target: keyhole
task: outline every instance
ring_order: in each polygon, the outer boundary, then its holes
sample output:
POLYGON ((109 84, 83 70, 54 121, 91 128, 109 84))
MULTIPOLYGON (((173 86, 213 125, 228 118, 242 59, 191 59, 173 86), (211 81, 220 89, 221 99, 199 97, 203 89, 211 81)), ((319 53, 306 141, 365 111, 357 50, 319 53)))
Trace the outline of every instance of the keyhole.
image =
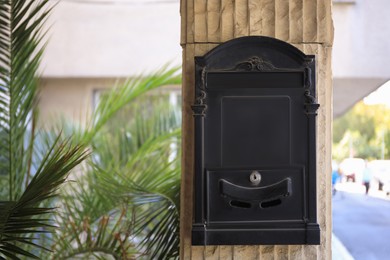
POLYGON ((250 175, 250 182, 255 185, 259 184, 261 181, 261 174, 257 171, 253 171, 250 175))

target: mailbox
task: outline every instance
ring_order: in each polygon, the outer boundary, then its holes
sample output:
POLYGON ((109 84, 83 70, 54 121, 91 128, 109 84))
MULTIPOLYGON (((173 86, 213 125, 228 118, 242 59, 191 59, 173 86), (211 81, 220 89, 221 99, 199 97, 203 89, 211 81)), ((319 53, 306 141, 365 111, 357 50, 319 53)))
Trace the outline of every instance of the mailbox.
POLYGON ((320 229, 317 223, 316 208, 316 133, 315 120, 318 107, 315 90, 315 56, 307 55, 288 43, 272 38, 256 36, 250 36, 235 39, 219 45, 204 56, 195 58, 195 99, 192 109, 194 113, 195 135, 194 212, 192 230, 192 245, 239 245, 262 244, 320 244, 320 229))

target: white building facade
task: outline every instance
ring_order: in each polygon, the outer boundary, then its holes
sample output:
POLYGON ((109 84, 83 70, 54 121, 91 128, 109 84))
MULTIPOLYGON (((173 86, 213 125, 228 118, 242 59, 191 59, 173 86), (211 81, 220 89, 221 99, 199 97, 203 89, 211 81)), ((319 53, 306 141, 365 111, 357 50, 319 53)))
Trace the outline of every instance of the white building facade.
MULTIPOLYGON (((61 0, 55 8, 48 23, 51 27, 48 35, 50 36, 42 64, 42 85, 40 101, 42 119, 46 119, 60 113, 76 121, 82 121, 87 113, 92 109, 94 93, 113 85, 117 78, 125 78, 154 70, 169 62, 175 65, 181 65, 180 28, 180 0, 61 0)), ((387 13, 390 8, 390 0, 333 0, 333 14, 335 33, 333 56, 334 98, 334 115, 339 116, 368 94, 379 87, 390 78, 390 59, 386 59, 390 54, 390 19, 387 13)))

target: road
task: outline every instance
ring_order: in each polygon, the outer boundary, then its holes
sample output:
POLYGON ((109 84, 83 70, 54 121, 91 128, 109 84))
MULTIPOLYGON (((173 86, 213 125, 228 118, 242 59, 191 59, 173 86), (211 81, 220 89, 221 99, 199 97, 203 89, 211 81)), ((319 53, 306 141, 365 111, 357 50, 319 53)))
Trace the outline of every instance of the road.
POLYGON ((364 194, 364 188, 353 184, 345 184, 341 189, 342 191, 337 191, 333 198, 333 231, 353 257, 357 260, 375 260, 390 259, 390 201, 382 198, 378 198, 378 191, 371 191, 369 196, 364 194))

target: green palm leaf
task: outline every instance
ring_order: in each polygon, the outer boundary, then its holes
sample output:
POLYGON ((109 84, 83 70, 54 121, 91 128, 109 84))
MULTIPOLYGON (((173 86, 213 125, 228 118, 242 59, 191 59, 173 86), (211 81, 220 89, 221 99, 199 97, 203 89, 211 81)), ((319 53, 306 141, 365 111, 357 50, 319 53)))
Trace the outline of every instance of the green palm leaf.
POLYGON ((89 256, 99 259, 107 255, 122 259, 141 256, 143 252, 155 256, 173 256, 177 250, 177 235, 178 211, 178 163, 168 158, 169 145, 179 140, 179 132, 170 127, 178 122, 173 116, 166 120, 157 120, 153 123, 143 123, 144 116, 136 116, 131 129, 134 139, 121 135, 119 142, 120 158, 105 160, 98 164, 91 163, 97 174, 103 171, 120 172, 132 171, 131 176, 116 176, 116 180, 123 179, 133 188, 123 187, 122 201, 115 196, 108 198, 106 192, 89 193, 94 197, 85 195, 103 185, 104 176, 91 175, 85 183, 81 182, 74 186, 69 185, 58 201, 54 200, 58 189, 65 181, 70 171, 87 157, 86 148, 91 147, 102 159, 116 154, 112 149, 106 152, 98 147, 108 146, 103 143, 99 143, 98 139, 110 141, 98 133, 106 131, 106 126, 110 119, 128 103, 148 91, 163 85, 179 83, 178 68, 165 67, 151 76, 132 78, 125 82, 124 86, 109 93, 99 105, 90 124, 85 129, 63 134, 69 138, 65 142, 57 135, 58 131, 44 134, 36 128, 36 101, 38 81, 37 72, 45 44, 43 40, 45 33, 43 26, 51 10, 49 0, 0 0, 0 185, 6 184, 6 188, 0 191, 0 258, 18 259, 23 256, 33 258, 40 255, 44 258, 49 255, 42 253, 50 245, 55 252, 50 254, 53 259, 89 256), (149 218, 145 212, 154 208, 161 210, 166 206, 174 211, 166 211, 160 216, 149 218), (54 220, 52 213, 56 210, 56 202, 66 206, 54 220), (56 225, 66 226, 50 236, 44 235, 56 225), (134 243, 140 237, 144 237, 136 253, 134 243), (155 242, 161 238, 169 244, 155 242), (135 215, 136 207, 143 209, 135 215), (164 230, 170 232, 167 236, 162 235, 164 230), (141 225, 145 225, 145 232, 141 231, 141 225), (139 224, 134 223, 141 216, 139 224), (138 164, 134 159, 142 161, 138 164), (158 201, 163 203, 153 205, 158 201), (150 254, 155 249, 156 254, 150 254), (131 145, 125 148, 126 143, 131 145))
MULTIPOLYGON (((52 241, 52 252, 45 258, 58 259, 70 259, 83 257, 95 259, 103 258, 128 259, 159 259, 178 258, 179 238, 180 145, 180 129, 181 121, 179 107, 173 108, 167 105, 167 99, 163 102, 159 102, 161 94, 156 97, 151 93, 141 92, 145 94, 128 104, 122 106, 108 117, 100 129, 89 138, 91 131, 87 129, 87 139, 91 140, 93 153, 83 176, 76 178, 77 182, 68 183, 61 200, 64 206, 57 222, 61 227, 54 235, 52 241)), ((102 100, 101 106, 109 108, 104 102, 116 102, 109 97, 118 94, 109 92, 102 100)), ((132 94, 118 96, 123 100, 128 100, 132 94)), ((116 89, 117 93, 133 93, 120 89, 116 89)), ((147 77, 138 80, 148 81, 147 77)), ((174 79, 172 74, 170 81, 174 79)))
POLYGON ((1 214, 0 221, 0 255, 10 256, 19 254, 30 257, 36 257, 36 256, 22 248, 28 246, 44 249, 45 248, 33 242, 37 238, 34 234, 50 232, 53 226, 48 218, 48 214, 54 211, 56 207, 43 207, 39 205, 56 195, 56 191, 62 183, 64 183, 71 169, 84 160, 88 154, 85 150, 85 145, 74 146, 67 142, 61 142, 58 138, 49 151, 41 165, 21 196, 16 201, 6 201, 0 202, 0 210, 1 214))
POLYGON ((40 234, 50 232, 53 226, 50 219, 55 207, 42 205, 50 203, 50 199, 54 197, 59 186, 63 184, 70 171, 87 157, 86 144, 76 145, 71 140, 63 141, 58 135, 53 139, 38 145, 36 137, 38 133, 35 129, 36 102, 38 83, 37 73, 44 46, 43 38, 45 34, 43 26, 51 10, 47 0, 28 1, 20 0, 0 0, 0 178, 3 190, 0 194, 0 258, 18 259, 22 256, 33 258, 37 258, 36 251, 46 249, 36 242, 40 234), (41 149, 36 148, 41 145, 41 149))
POLYGON ((50 11, 48 7, 47 1, 32 1, 8 0, 2 0, 0 6, 0 72, 1 74, 0 83, 0 153, 2 158, 0 166, 0 172, 6 172, 8 176, 8 199, 15 200, 21 196, 26 183, 26 178, 29 178, 29 155, 32 153, 31 146, 26 145, 25 141, 30 133, 28 130, 31 125, 36 102, 36 97, 38 82, 36 75, 39 64, 43 51, 41 42, 44 35, 42 31, 42 27, 50 11))
MULTIPOLYGON (((179 209, 180 179, 180 151, 176 150, 176 156, 171 157, 172 147, 180 148, 180 117, 176 118, 176 111, 162 106, 157 106, 152 109, 148 103, 149 113, 143 113, 135 108, 136 117, 125 126, 120 126, 116 124, 110 124, 112 133, 106 133, 95 141, 95 153, 98 154, 99 160, 93 164, 97 180, 95 185, 108 196, 116 198, 116 206, 120 202, 133 208, 134 223, 132 233, 139 241, 136 247, 149 259, 163 259, 178 258, 179 240, 179 209)), ((143 104, 140 109, 144 108, 143 104)))

